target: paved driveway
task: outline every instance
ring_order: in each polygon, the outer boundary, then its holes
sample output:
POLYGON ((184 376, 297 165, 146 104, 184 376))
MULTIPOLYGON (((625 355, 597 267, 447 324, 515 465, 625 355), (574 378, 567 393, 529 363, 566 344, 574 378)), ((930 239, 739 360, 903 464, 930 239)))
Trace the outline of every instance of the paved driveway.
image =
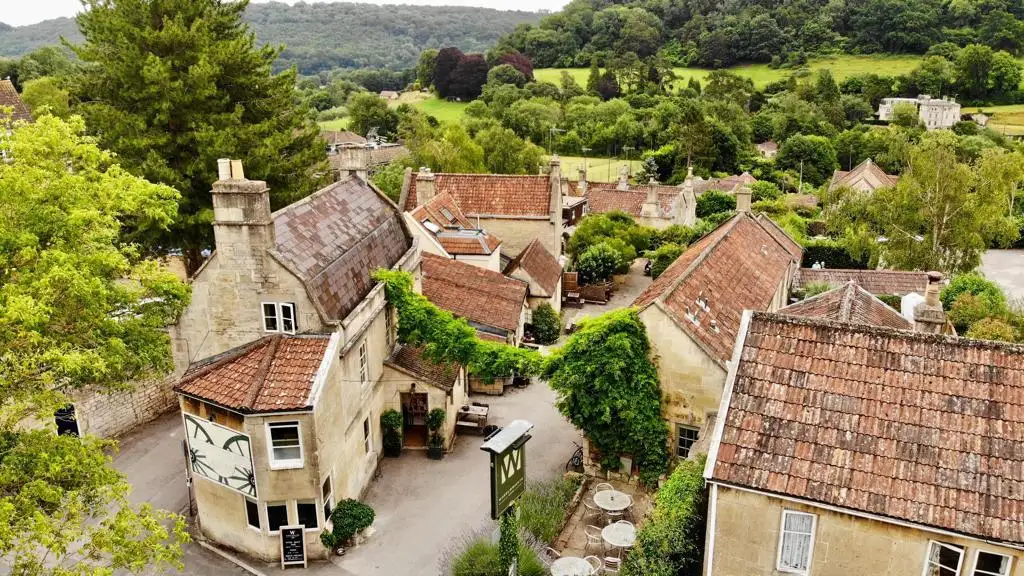
POLYGON ((996 282, 1006 293, 1010 300, 1024 298, 1024 250, 1016 250, 988 250, 983 254, 981 269, 986 277, 996 282))
MULTIPOLYGON (((459 435, 454 451, 440 461, 428 460, 424 452, 405 452, 399 459, 386 459, 382 462, 383 475, 371 488, 365 500, 376 510, 375 535, 365 544, 334 561, 346 571, 359 576, 435 576, 444 550, 461 535, 490 524, 489 514, 488 455, 479 449, 483 438, 470 433, 459 435)), ((527 474, 529 479, 549 479, 563 473, 565 464, 574 450, 573 441, 580 442, 580 434, 554 408, 555 395, 545 383, 534 383, 524 390, 510 390, 502 397, 476 397, 472 399, 489 403, 491 408, 490 422, 500 426, 520 417, 536 424, 527 446, 527 474)))

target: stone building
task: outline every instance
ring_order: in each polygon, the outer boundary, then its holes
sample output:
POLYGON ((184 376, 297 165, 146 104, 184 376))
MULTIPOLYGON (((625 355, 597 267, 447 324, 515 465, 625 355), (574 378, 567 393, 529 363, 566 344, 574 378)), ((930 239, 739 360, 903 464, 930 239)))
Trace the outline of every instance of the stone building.
MULTIPOLYGON (((183 375, 176 387, 185 421, 200 529, 211 540, 269 561, 279 557, 279 525, 301 523, 323 529, 326 512, 340 499, 360 496, 372 478, 381 448, 380 413, 396 392, 381 375, 396 343, 396 317, 371 274, 375 268, 405 269, 418 276, 418 253, 394 204, 363 180, 350 176, 272 214, 265 182, 244 179, 240 162, 223 162, 213 189, 215 251, 192 278, 193 300, 171 332, 177 368, 183 375), (240 482, 236 468, 249 471, 240 482)), ((307 541, 310 557, 322 557, 327 553, 313 534, 307 541)))
POLYGON ((965 339, 880 327, 748 312, 742 321, 705 471, 709 489, 704 574, 708 576, 884 574, 894 576, 1007 576, 1024 574, 1024 515, 1019 487, 1024 480, 1024 421, 1015 399, 1024 395, 1024 349, 1020 345, 965 339))
POLYGON ((927 130, 944 129, 951 128, 956 122, 960 121, 961 109, 960 104, 948 97, 934 98, 924 93, 916 98, 883 98, 880 103, 878 113, 879 120, 886 121, 892 121, 896 106, 903 104, 914 106, 917 110, 920 121, 924 124, 927 130))
POLYGON ((562 254, 563 230, 563 194, 568 185, 562 177, 559 158, 555 156, 551 159, 549 173, 545 175, 466 174, 432 173, 424 168, 414 175, 410 169, 406 173, 399 204, 407 213, 425 204, 439 194, 449 194, 471 222, 502 240, 504 251, 509 254, 517 254, 537 237, 549 253, 558 256, 562 254))
POLYGON ((534 310, 543 303, 549 303, 556 312, 560 312, 561 308, 562 279, 563 267, 556 258, 547 252, 540 241, 536 239, 523 249, 521 253, 507 265, 504 271, 504 275, 526 282, 528 286, 527 302, 530 310, 534 310))
POLYGON ((646 327, 657 362, 663 399, 663 416, 669 422, 673 454, 682 459, 708 442, 708 425, 717 411, 729 367, 728 363, 744 309, 776 311, 787 303, 791 283, 801 259, 802 249, 768 218, 740 210, 737 215, 694 243, 667 268, 633 303, 646 327))
POLYGON ((877 165, 869 157, 850 171, 834 171, 829 187, 830 191, 842 187, 849 188, 861 192, 872 192, 880 188, 896 186, 900 177, 886 173, 877 165))
POLYGON ((481 229, 475 227, 449 193, 440 193, 422 205, 404 213, 406 224, 412 235, 418 239, 421 251, 443 257, 461 261, 497 272, 502 268, 501 240, 481 229))
POLYGON ((855 281, 851 280, 845 284, 781 308, 778 313, 784 315, 825 319, 834 321, 910 330, 914 329, 914 323, 904 317, 897 311, 860 286, 855 281))
POLYGON ((446 448, 451 448, 455 438, 458 409, 468 403, 468 382, 464 368, 456 364, 434 362, 424 356, 421 348, 398 344, 384 364, 384 380, 387 384, 383 410, 393 409, 399 411, 403 417, 402 439, 404 448, 425 448, 428 443, 427 414, 437 408, 444 409, 447 415, 441 430, 446 448))

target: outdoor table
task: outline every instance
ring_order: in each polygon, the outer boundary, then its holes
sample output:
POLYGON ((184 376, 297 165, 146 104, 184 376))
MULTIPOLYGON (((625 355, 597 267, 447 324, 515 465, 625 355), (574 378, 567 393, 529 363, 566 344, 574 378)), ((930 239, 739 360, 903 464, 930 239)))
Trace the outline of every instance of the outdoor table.
POLYGON ((617 512, 622 511, 628 508, 632 505, 632 500, 630 496, 622 492, 615 490, 602 490, 594 493, 594 502, 603 510, 609 512, 617 512))
POLYGON ((456 416, 456 425, 475 428, 481 430, 486 426, 489 407, 470 405, 463 405, 459 410, 456 416))
POLYGON ((594 573, 594 567, 583 558, 570 556, 563 556, 553 561, 550 567, 551 576, 588 576, 594 573))
POLYGON ((633 525, 622 522, 615 522, 602 529, 602 537, 604 541, 613 546, 621 548, 627 548, 631 547, 635 544, 636 536, 636 530, 633 525))

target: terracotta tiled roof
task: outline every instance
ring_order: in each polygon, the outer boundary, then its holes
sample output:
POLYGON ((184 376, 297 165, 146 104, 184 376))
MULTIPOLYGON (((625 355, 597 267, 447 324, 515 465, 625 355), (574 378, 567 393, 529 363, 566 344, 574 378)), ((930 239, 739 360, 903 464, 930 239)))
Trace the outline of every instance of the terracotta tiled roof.
POLYGON ((656 189, 658 197, 659 216, 669 218, 674 215, 676 204, 681 190, 677 187, 655 184, 633 186, 626 190, 618 190, 616 184, 593 183, 588 185, 587 198, 589 211, 595 213, 603 213, 618 210, 625 212, 635 217, 639 217, 649 192, 652 187, 656 189))
POLYGON ((0 79, 0 107, 6 107, 14 109, 10 120, 16 121, 20 120, 33 121, 28 107, 21 98, 11 81, 4 79, 0 79))
POLYGON ((738 364, 734 379, 727 383, 719 429, 711 453, 708 476, 715 481, 798 498, 1002 542, 1024 543, 1024 358, 1023 346, 767 314, 754 313, 735 357, 738 364))
POLYGON ((912 271, 881 270, 835 269, 822 269, 800 268, 794 279, 794 289, 801 289, 812 283, 825 283, 832 287, 838 287, 852 280, 870 293, 902 296, 912 292, 924 295, 928 282, 928 272, 912 271))
POLYGON ((399 344, 385 363, 419 378, 425 382, 446 391, 452 390, 459 373, 459 365, 452 363, 437 363, 423 356, 423 348, 401 345, 399 344))
POLYGON ((830 290, 785 307, 779 310, 779 314, 823 319, 901 329, 913 329, 913 324, 892 308, 852 281, 840 287, 830 290))
POLYGON ((344 319, 365 296, 374 284, 371 274, 376 268, 391 268, 410 247, 397 209, 362 180, 353 176, 349 176, 273 214, 277 248, 272 254, 298 276, 329 320, 344 319))
POLYGON ((738 186, 749 185, 758 181, 746 171, 741 174, 729 176, 724 178, 712 178, 708 179, 698 178, 694 179, 694 191, 696 195, 712 190, 722 192, 730 192, 738 186))
POLYGON ((429 222, 436 226, 437 232, 427 228, 428 232, 435 236, 447 253, 454 255, 485 255, 492 254, 502 242, 498 238, 474 227, 450 194, 441 192, 429 202, 413 210, 410 215, 419 223, 429 222))
POLYGON ((557 259, 548 252, 536 237, 520 253, 505 269, 505 275, 513 276, 519 269, 527 273, 546 293, 535 295, 549 297, 556 293, 563 270, 557 259))
POLYGON ((241 413, 272 412, 310 408, 310 394, 314 379, 328 349, 330 335, 289 335, 275 334, 192 364, 175 387, 176 392, 201 399, 241 413))
POLYGON ((765 214, 757 214, 755 218, 770 235, 794 258, 797 263, 802 261, 803 250, 801 245, 797 242, 783 229, 773 220, 765 214))
POLYGON ((895 186, 900 178, 886 173, 869 158, 850 171, 835 171, 830 184, 830 189, 843 186, 863 191, 872 191, 878 188, 895 186))
POLYGON ((724 365, 731 355, 743 311, 747 309, 765 310, 770 307, 777 291, 784 281, 789 267, 800 260, 777 241, 775 236, 763 222, 747 213, 740 213, 693 244, 674 262, 634 301, 633 306, 643 309, 658 300, 676 323, 716 361, 724 365))
POLYGON ((431 302, 444 309, 475 323, 514 332, 518 329, 527 291, 527 283, 504 276, 500 273, 424 252, 422 256, 422 292, 431 302))
MULTIPOLYGON (((435 194, 449 193, 468 216, 500 215, 505 216, 548 217, 550 209, 550 183, 548 175, 455 174, 449 173, 436 173, 435 178, 435 194)), ((413 173, 406 201, 405 210, 410 211, 417 206, 416 187, 416 175, 413 173)))

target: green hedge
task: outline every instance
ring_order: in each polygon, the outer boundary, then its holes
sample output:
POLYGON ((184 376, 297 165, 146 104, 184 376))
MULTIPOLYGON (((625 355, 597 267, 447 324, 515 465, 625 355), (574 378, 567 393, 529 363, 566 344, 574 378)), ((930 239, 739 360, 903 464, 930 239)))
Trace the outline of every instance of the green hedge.
POLYGON ((804 245, 804 250, 802 266, 810 268, 815 262, 823 262, 826 268, 841 269, 865 269, 869 267, 867 261, 853 258, 842 244, 834 240, 808 240, 804 245))

